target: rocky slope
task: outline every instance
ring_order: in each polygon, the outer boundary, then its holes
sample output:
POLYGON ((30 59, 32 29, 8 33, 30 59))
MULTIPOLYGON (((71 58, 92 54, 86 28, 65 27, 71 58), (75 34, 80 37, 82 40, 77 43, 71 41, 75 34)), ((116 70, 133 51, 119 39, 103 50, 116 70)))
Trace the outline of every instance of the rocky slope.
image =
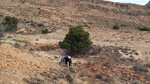
POLYGON ((4 44, 0 45, 0 55, 1 53, 0 60, 1 58, 0 63, 0 83, 3 84, 9 83, 10 84, 16 83, 19 84, 23 84, 22 80, 24 79, 22 78, 30 78, 28 77, 33 76, 37 73, 45 71, 48 71, 50 67, 54 69, 53 65, 49 65, 52 64, 54 64, 47 61, 46 60, 47 58, 40 59, 39 57, 34 57, 29 53, 24 52, 15 48, 12 46, 8 44, 4 44))
MULTIPOLYGON (((42 27, 51 29, 55 28, 55 29, 67 27, 71 25, 82 25, 86 24, 90 26, 91 27, 96 27, 103 28, 103 27, 107 28, 111 28, 112 26, 113 25, 117 23, 121 25, 126 25, 127 28, 133 28, 145 26, 150 26, 149 24, 150 16, 149 8, 143 6, 132 4, 127 4, 117 3, 100 0, 68 0, 70 1, 64 0, 60 0, 62 1, 56 0, 38 0, 34 1, 30 0, 6 0, 4 1, 2 0, 0 6, 2 7, 0 10, 0 14, 5 16, 7 15, 14 16, 20 19, 20 23, 19 27, 30 31, 32 28, 41 29, 41 25, 42 23, 42 27)), ((36 30, 31 30, 34 31, 36 30)))
POLYGON ((133 57, 127 58, 122 57, 122 53, 126 54, 133 53, 137 55, 137 54, 136 50, 127 49, 116 47, 111 47, 113 46, 107 47, 94 47, 96 50, 91 54, 87 54, 86 57, 80 58, 72 58, 73 62, 72 66, 71 67, 67 67, 62 63, 60 63, 60 61, 61 57, 65 54, 64 50, 60 49, 55 45, 48 45, 44 44, 36 45, 32 45, 21 49, 21 50, 15 48, 9 44, 2 44, 0 47, 1 60, 0 61, 0 83, 3 84, 8 84, 6 83, 12 84, 16 83, 17 84, 51 84, 49 83, 56 84, 94 84, 124 84, 129 83, 127 84, 137 83, 148 84, 150 83, 149 78, 150 74, 149 71, 144 71, 147 69, 143 69, 136 71, 135 71, 133 67, 136 66, 140 66, 144 67, 141 61, 137 60, 136 61, 133 57))

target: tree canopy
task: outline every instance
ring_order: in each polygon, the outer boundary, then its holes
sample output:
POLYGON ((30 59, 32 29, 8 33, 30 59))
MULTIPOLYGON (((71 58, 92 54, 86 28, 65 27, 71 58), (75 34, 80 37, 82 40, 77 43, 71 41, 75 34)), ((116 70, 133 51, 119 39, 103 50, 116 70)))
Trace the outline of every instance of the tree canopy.
POLYGON ((89 33, 85 31, 84 30, 82 27, 83 26, 77 26, 75 27, 71 27, 69 30, 69 31, 64 40, 59 42, 59 46, 62 48, 72 51, 77 52, 86 51, 90 49, 91 48, 91 44, 93 43, 89 38, 89 33))

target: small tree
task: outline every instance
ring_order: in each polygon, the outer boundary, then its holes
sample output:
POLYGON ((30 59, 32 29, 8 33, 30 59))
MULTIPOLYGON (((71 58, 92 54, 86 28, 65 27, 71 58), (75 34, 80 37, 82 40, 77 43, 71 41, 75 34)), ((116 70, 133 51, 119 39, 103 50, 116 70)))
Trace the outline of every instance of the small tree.
POLYGON ((84 31, 85 30, 81 27, 83 26, 75 26, 77 27, 72 27, 70 28, 68 33, 65 38, 62 42, 60 40, 59 45, 60 47, 74 52, 79 53, 80 52, 89 50, 90 47, 91 49, 91 44, 93 43, 89 38, 89 33, 84 31))
POLYGON ((18 26, 17 28, 18 20, 18 19, 14 17, 6 16, 4 20, 4 23, 2 23, 6 26, 6 30, 5 31, 13 32, 17 30, 18 26))

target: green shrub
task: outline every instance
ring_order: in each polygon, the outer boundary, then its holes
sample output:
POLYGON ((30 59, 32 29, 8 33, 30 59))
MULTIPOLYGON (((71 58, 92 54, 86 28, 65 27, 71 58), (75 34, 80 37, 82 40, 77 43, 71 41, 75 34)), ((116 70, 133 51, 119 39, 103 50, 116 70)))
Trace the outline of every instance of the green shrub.
POLYGON ((18 25, 18 19, 14 17, 6 16, 3 23, 5 25, 6 29, 5 31, 12 32, 16 31, 18 28, 17 23, 18 25))
POLYGON ((119 25, 117 24, 113 26, 113 29, 118 29, 116 30, 120 29, 119 25))
POLYGON ((148 27, 142 27, 144 28, 139 28, 139 30, 144 31, 150 31, 150 28, 148 27))
POLYGON ((75 26, 77 27, 72 27, 70 28, 68 33, 65 38, 62 42, 60 40, 59 45, 60 47, 74 52, 80 52, 89 50, 91 48, 91 44, 93 43, 89 38, 89 33, 84 31, 85 30, 81 27, 83 26, 75 26))
POLYGON ((43 31, 42 29, 42 34, 46 34, 50 32, 49 31, 48 29, 44 29, 43 31))

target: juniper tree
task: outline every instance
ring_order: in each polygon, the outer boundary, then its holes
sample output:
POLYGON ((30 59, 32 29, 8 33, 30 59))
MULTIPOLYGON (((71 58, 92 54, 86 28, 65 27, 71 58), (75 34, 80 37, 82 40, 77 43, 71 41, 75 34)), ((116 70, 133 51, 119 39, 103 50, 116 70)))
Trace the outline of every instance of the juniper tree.
POLYGON ((79 53, 80 52, 89 50, 91 48, 91 44, 93 43, 89 38, 89 33, 85 31, 84 30, 82 27, 83 26, 75 26, 77 27, 72 27, 70 28, 68 33, 64 39, 64 40, 59 42, 59 46, 62 48, 66 49, 70 51, 77 52, 79 53))

